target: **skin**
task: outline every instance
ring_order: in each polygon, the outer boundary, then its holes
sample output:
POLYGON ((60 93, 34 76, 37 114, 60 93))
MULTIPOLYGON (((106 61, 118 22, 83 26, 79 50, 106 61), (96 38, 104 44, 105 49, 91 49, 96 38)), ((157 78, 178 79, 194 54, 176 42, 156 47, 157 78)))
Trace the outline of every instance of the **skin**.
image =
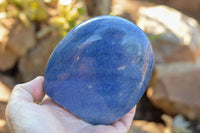
POLYGON ((10 129, 14 133, 40 133, 44 132, 51 133, 90 133, 126 133, 129 129, 133 118, 135 114, 136 106, 129 112, 120 119, 111 125, 92 125, 82 120, 71 113, 57 104, 53 101, 47 96, 44 97, 45 94, 43 88, 43 83, 44 79, 41 75, 33 80, 23 84, 19 84, 15 86, 13 90, 9 101, 7 107, 6 112, 6 116, 10 129), (36 104, 41 100, 40 104, 36 104))

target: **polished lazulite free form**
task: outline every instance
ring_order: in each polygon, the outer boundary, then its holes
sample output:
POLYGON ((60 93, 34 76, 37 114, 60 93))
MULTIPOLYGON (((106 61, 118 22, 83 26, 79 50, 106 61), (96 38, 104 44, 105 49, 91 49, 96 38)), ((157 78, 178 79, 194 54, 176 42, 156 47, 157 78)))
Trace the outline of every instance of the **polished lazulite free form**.
POLYGON ((92 124, 110 124, 118 120, 130 110, 139 100, 143 94, 149 82, 152 73, 153 65, 153 55, 151 45, 148 39, 143 31, 131 22, 122 18, 114 16, 100 16, 88 20, 80 24, 71 30, 60 42, 52 54, 47 65, 45 75, 44 88, 47 95, 57 103, 82 119, 92 124))

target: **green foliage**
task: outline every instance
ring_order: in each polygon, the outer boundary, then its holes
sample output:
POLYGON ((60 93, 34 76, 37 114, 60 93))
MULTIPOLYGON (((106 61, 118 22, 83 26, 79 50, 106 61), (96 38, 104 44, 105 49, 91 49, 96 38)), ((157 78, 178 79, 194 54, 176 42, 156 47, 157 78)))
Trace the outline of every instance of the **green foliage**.
POLYGON ((67 5, 63 5, 58 1, 60 0, 0 0, 0 11, 2 14, 0 13, 0 18, 6 17, 19 18, 21 21, 25 26, 29 26, 32 22, 36 21, 40 23, 45 23, 50 26, 52 26, 59 30, 59 33, 63 36, 71 29, 78 24, 84 20, 86 16, 86 8, 83 3, 83 0, 73 0, 71 4, 67 5))
POLYGON ((6 0, 0 0, 0 12, 5 10, 5 8, 7 4, 6 0))
POLYGON ((24 13, 27 17, 28 18, 32 21, 41 21, 47 19, 48 15, 47 11, 46 10, 47 8, 42 0, 9 0, 9 4, 14 4, 12 5, 16 6, 19 11, 24 13))
POLYGON ((162 34, 152 35, 154 34, 150 34, 148 35, 147 35, 150 41, 154 41, 160 39, 162 36, 162 34))
POLYGON ((55 27, 59 28, 60 34, 63 36, 65 36, 67 32, 73 28, 75 26, 84 20, 85 17, 84 17, 86 13, 86 10, 84 6, 83 7, 83 3, 77 2, 78 3, 74 2, 67 6, 61 5, 60 5, 58 9, 59 14, 56 16, 51 17, 49 21, 51 25, 55 26, 55 27))

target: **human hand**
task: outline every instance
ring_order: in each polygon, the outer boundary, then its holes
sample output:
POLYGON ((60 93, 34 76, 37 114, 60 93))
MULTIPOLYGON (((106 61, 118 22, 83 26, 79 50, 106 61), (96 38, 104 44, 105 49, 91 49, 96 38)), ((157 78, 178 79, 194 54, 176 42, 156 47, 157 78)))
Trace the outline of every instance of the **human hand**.
POLYGON ((127 132, 130 127, 133 118, 135 114, 136 106, 129 112, 125 115, 119 120, 111 125, 92 125, 82 120, 71 113, 51 100, 48 96, 44 96, 43 84, 44 78, 40 76, 29 82, 22 84, 16 85, 14 88, 7 106, 6 113, 6 117, 11 130, 14 133, 71 133, 123 133, 127 132), (40 101, 42 99, 41 105, 36 103, 36 102, 40 101))

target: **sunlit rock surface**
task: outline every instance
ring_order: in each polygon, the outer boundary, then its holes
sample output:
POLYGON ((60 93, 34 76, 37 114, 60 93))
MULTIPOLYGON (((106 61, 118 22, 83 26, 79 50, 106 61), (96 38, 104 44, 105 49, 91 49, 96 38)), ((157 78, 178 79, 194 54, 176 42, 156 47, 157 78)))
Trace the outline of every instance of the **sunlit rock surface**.
POLYGON ((195 62, 197 61, 200 54, 200 43, 198 26, 198 22, 194 19, 185 15, 182 13, 172 8, 165 6, 155 6, 153 7, 142 7, 138 12, 138 18, 137 23, 140 28, 148 34, 151 40, 155 56, 155 60, 156 64, 158 63, 169 62, 167 63, 175 62, 180 61, 178 62, 185 61, 195 62))

